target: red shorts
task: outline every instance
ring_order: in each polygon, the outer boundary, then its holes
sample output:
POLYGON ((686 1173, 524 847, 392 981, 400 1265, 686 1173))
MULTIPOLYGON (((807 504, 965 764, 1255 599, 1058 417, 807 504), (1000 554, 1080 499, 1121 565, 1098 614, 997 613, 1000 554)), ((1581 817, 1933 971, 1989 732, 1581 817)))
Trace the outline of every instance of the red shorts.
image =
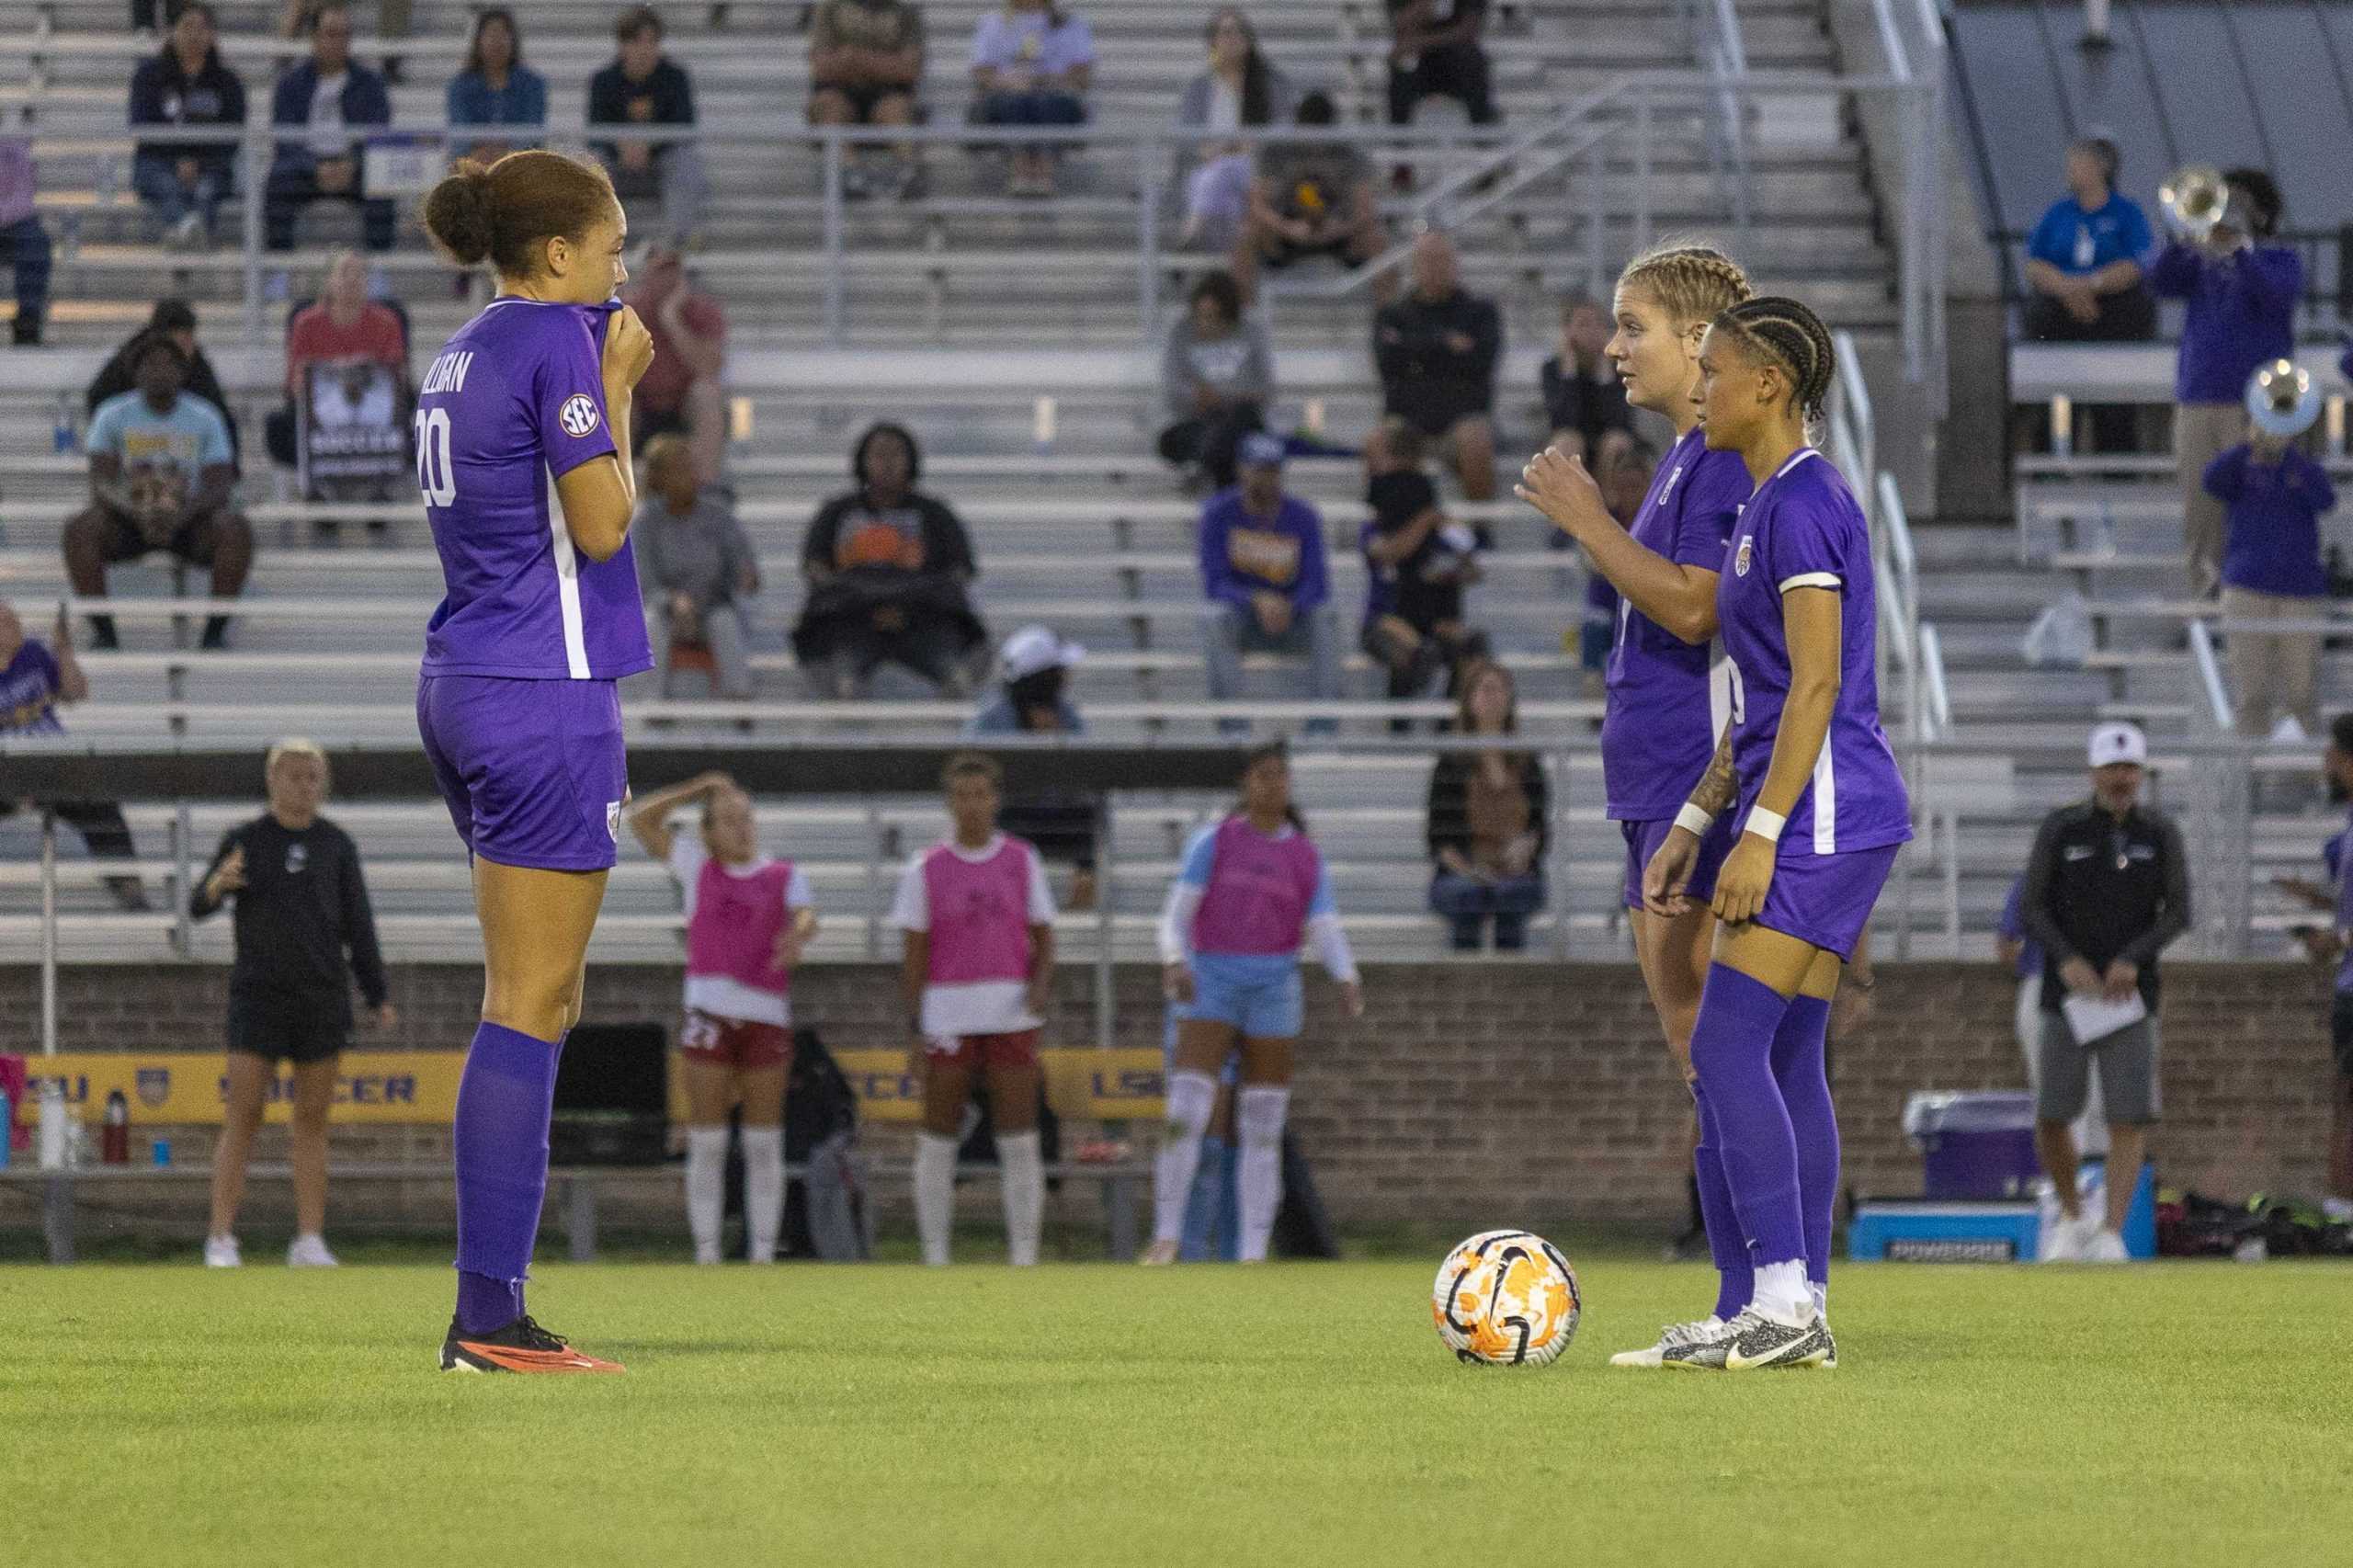
POLYGON ((1034 1067, 1039 1063, 1040 1029, 1015 1032, 933 1038, 926 1045, 931 1058, 967 1068, 976 1064, 988 1068, 1034 1067))
POLYGON ((689 1009, 685 1013, 679 1036, 679 1048, 688 1060, 745 1072, 790 1067, 794 1049, 790 1029, 771 1023, 734 1019, 689 1009))

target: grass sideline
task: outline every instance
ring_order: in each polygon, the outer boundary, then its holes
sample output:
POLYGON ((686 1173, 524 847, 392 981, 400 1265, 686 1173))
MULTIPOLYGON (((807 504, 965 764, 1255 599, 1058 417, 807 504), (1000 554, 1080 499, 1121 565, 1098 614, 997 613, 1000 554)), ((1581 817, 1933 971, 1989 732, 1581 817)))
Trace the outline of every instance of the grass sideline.
POLYGON ((357 1266, 332 1272, 153 1267, 0 1267, 0 1426, 17 1458, 0 1560, 51 1565, 543 1563, 1106 1564, 1426 1564, 1437 1560, 1620 1563, 1999 1564, 2329 1563, 2353 1551, 2353 1400, 2325 1343, 2347 1298, 2341 1264, 2177 1265, 2113 1269, 1873 1266, 1839 1270, 1840 1370, 1736 1377, 1626 1372, 1605 1361, 1703 1300, 1701 1267, 1597 1258, 1581 1274, 1587 1312, 1562 1363, 1521 1374, 1455 1366, 1427 1324, 1428 1261, 1137 1271, 1131 1268, 543 1267, 534 1280, 534 1311, 632 1370, 616 1379, 455 1378, 430 1369, 450 1290, 447 1267, 357 1266))

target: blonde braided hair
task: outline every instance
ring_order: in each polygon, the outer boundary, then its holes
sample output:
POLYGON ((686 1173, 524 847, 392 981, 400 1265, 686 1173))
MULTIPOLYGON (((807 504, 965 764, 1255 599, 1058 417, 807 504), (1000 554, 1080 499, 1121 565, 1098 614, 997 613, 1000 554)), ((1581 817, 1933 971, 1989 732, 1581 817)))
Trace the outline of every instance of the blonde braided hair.
POLYGON ((1670 239, 1653 245, 1631 259, 1620 274, 1618 286, 1621 290, 1638 290, 1661 306, 1678 328, 1711 321, 1724 311, 1752 299, 1754 291, 1747 275, 1735 260, 1711 244, 1670 239))

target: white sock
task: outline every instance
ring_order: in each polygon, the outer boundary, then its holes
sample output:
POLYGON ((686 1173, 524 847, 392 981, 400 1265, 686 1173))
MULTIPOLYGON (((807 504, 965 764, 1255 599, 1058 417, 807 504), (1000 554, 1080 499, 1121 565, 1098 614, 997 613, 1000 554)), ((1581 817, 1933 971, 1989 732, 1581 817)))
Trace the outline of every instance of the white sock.
POLYGON ((949 1260, 949 1234, 954 1195, 954 1177, 958 1141, 926 1131, 917 1132, 914 1164, 914 1198, 924 1263, 933 1267, 946 1266, 949 1260))
POLYGON ((740 1131, 745 1171, 745 1198, 750 1258, 755 1264, 774 1262, 782 1213, 785 1184, 783 1134, 781 1127, 746 1127, 740 1131))
POLYGON ((724 1200, 724 1165, 729 1134, 726 1127, 689 1126, 687 1134, 686 1189, 688 1214, 698 1263, 719 1262, 724 1200))
POLYGON ((1237 1099, 1236 1122, 1240 1149, 1236 1179, 1240 1229, 1238 1257, 1243 1263, 1266 1260, 1271 1232, 1282 1194, 1281 1143, 1290 1090, 1285 1085, 1253 1085, 1243 1087, 1237 1099))
POLYGON ((1044 1186, 1039 1132, 998 1133, 995 1141, 1001 1169, 1001 1192, 1008 1237, 1010 1262, 1016 1266, 1035 1266, 1039 1261, 1044 1186))
POLYGON ((1805 1274, 1805 1262, 1801 1258, 1762 1266, 1756 1270, 1751 1307, 1761 1314, 1790 1325, 1802 1325, 1811 1321, 1813 1301, 1805 1274))
POLYGON ((1826 1322, 1826 1307, 1827 1287, 1826 1282, 1809 1281, 1809 1288, 1815 1313, 1820 1316, 1826 1322))
POLYGON ((1179 1070, 1169 1074, 1166 1096, 1166 1120, 1154 1163, 1154 1241, 1175 1243, 1181 1238, 1185 1213, 1199 1163, 1201 1142, 1214 1109, 1217 1087, 1211 1077, 1199 1072, 1179 1070))

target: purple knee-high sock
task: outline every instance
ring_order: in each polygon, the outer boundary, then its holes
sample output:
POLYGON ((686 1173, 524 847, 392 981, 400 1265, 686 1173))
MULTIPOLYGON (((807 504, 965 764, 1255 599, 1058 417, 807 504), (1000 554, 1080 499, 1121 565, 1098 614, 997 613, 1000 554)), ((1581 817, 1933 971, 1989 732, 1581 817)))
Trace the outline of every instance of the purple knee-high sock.
POLYGON ((522 1315, 524 1284, 544 1200, 555 1070, 562 1046, 484 1021, 478 1027, 461 1074, 454 1126, 460 1275, 456 1314, 460 1330, 475 1334, 496 1329, 522 1315))
POLYGON ((1772 1043, 1771 1070, 1782 1094, 1796 1144, 1809 1281, 1826 1286, 1831 1238, 1840 1171, 1840 1140, 1825 1068, 1825 1041, 1831 1006, 1827 1000, 1802 994, 1791 999, 1772 1043))
POLYGON ((1770 1067, 1772 1044, 1790 1002, 1763 983, 1718 962, 1711 967, 1692 1039, 1691 1059, 1717 1128, 1717 1147, 1754 1267, 1805 1257, 1805 1237, 1798 1175, 1798 1156, 1789 1116, 1770 1067))
POLYGON ((1713 1311, 1716 1317, 1728 1322, 1750 1302, 1755 1278, 1745 1235, 1739 1224, 1722 1160, 1713 1109, 1704 1090, 1696 1082, 1691 1085, 1700 1133, 1694 1153, 1694 1168, 1700 1210, 1713 1263, 1720 1276, 1719 1294, 1713 1311))

